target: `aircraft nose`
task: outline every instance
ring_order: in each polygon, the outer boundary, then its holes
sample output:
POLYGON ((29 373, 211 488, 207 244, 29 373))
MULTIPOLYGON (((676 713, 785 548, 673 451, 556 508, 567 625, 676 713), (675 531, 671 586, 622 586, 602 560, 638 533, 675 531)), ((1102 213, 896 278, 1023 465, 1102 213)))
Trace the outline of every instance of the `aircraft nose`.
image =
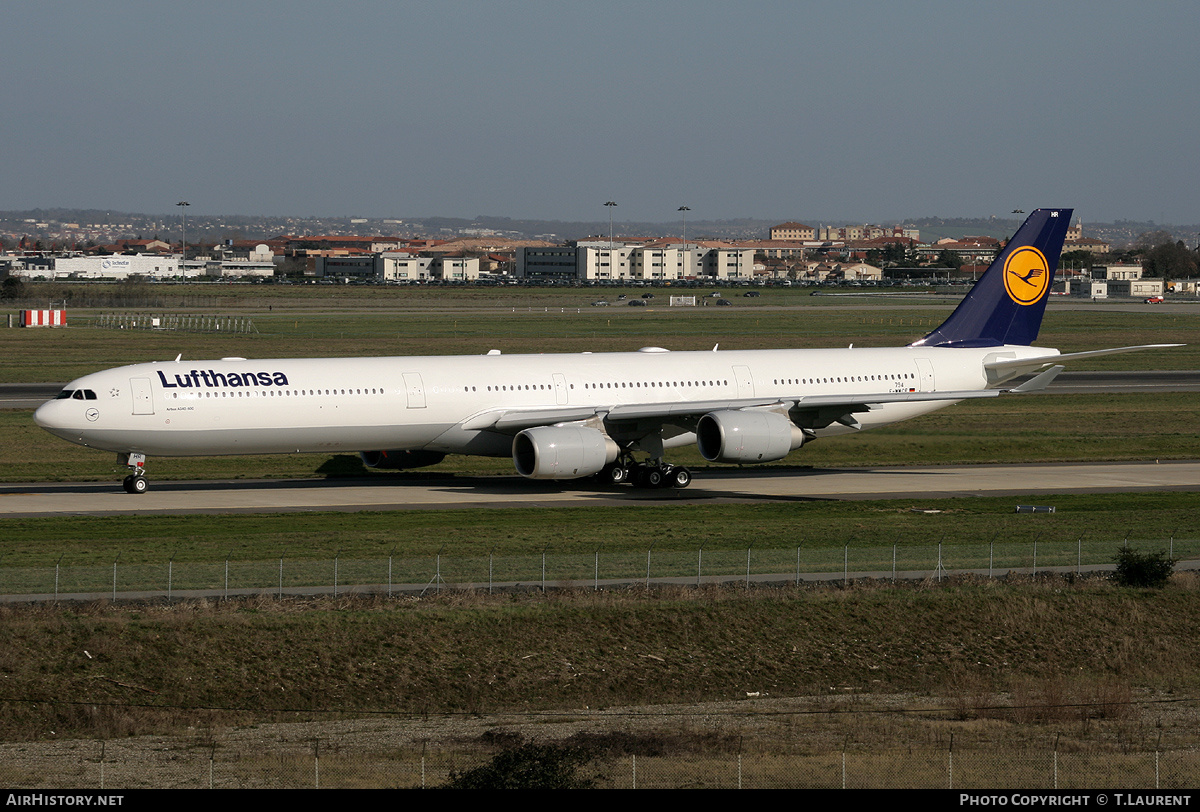
POLYGON ((34 422, 40 427, 47 430, 66 428, 63 411, 60 404, 56 401, 48 401, 40 406, 34 411, 33 418, 34 422))

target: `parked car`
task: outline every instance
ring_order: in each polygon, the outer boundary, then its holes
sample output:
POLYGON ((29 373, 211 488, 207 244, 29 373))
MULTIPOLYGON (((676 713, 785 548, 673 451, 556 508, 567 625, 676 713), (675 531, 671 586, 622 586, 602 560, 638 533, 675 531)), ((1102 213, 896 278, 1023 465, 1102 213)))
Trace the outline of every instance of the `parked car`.
POLYGON ((1164 296, 1152 296, 1144 299, 1144 303, 1149 304, 1158 304, 1164 302, 1164 296))
POLYGON ((596 307, 602 307, 609 306, 609 302, 605 300, 598 300, 593 302, 591 306, 596 307))
POLYGON ((719 298, 716 302, 716 306, 732 306, 732 302, 728 300, 723 298, 719 298))

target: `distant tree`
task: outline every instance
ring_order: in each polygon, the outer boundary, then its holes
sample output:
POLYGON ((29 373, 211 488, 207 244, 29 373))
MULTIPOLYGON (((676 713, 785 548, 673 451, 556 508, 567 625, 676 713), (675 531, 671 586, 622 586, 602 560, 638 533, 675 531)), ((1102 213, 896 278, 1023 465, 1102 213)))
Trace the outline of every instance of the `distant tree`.
POLYGON ((936 264, 941 267, 957 269, 962 266, 962 261, 959 256, 947 250, 943 250, 938 256, 936 264))
POLYGON ((0 285, 0 299, 7 301, 12 301, 24 298, 25 294, 25 284, 21 278, 13 275, 8 275, 0 285))
POLYGON ((1143 270, 1149 276, 1167 279, 1178 279, 1196 276, 1198 268, 1196 253, 1188 249, 1181 240, 1173 243, 1169 242, 1157 246, 1150 250, 1143 262, 1143 270))
POLYGON ((1164 229, 1140 233, 1135 242, 1135 247, 1141 248, 1147 250, 1162 244, 1173 242, 1173 235, 1164 229))
POLYGON ((1060 267, 1066 267, 1076 269, 1090 269, 1096 262, 1095 257, 1092 252, 1080 249, 1066 252, 1061 255, 1060 260, 1060 267))

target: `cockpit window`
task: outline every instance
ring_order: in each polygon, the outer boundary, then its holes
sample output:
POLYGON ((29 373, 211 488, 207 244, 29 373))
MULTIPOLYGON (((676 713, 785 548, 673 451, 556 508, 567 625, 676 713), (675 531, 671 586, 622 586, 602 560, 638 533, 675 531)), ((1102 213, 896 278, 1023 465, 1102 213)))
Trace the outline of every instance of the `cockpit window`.
POLYGON ((98 395, 92 390, 84 390, 84 396, 86 400, 96 400, 98 395))
POLYGON ((74 390, 64 389, 57 395, 55 399, 70 399, 74 393, 74 390))
POLYGON ((80 400, 84 399, 84 390, 77 390, 73 393, 72 398, 75 399, 80 400))

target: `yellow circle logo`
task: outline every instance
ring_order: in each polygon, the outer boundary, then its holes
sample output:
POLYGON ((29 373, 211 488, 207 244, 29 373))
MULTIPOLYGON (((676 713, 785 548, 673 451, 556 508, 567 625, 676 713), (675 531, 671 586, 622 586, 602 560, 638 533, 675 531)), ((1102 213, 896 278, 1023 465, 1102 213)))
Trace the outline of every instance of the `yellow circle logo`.
POLYGON ((1048 288, 1051 276, 1046 259, 1040 251, 1030 245, 1015 250, 1007 259, 1004 268, 1004 284, 1010 298, 1015 302, 1022 305, 1030 305, 1040 300, 1048 288))

